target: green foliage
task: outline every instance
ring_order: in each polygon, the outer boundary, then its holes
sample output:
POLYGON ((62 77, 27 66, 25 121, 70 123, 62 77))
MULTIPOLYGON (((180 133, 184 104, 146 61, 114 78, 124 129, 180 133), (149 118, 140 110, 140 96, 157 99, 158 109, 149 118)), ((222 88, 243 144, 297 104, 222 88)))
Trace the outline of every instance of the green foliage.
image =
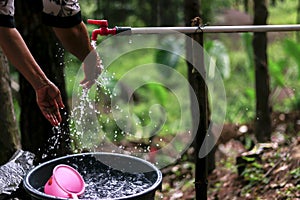
POLYGON ((253 138, 250 137, 252 136, 245 135, 245 143, 244 141, 245 144, 244 145, 245 149, 250 150, 251 150, 251 149, 253 145, 253 138))
POLYGON ((161 85, 160 85, 153 83, 149 83, 151 84, 147 84, 146 88, 150 94, 150 96, 156 97, 158 101, 162 106, 166 106, 168 99, 168 93, 166 88, 161 85))
MULTIPOLYGON (((230 60, 227 48, 225 46, 221 41, 217 40, 210 40, 206 42, 204 46, 206 51, 207 51, 211 60, 216 66, 220 72, 222 77, 225 79, 231 78, 230 77, 231 72, 230 67, 230 60)), ((208 72, 209 74, 210 69, 209 67, 208 72)))
MULTIPOLYGON (((123 95, 133 94, 132 100, 121 102, 119 106, 125 111, 129 111, 128 115, 118 119, 120 124, 127 124, 129 134, 138 138, 147 138, 157 131, 162 135, 171 135, 184 130, 179 130, 178 127, 180 123, 181 116, 186 119, 190 119, 189 101, 185 101, 182 106, 185 112, 183 114, 175 93, 175 96, 170 89, 158 83, 150 81, 138 88, 131 88, 130 83, 135 80, 146 79, 153 77, 160 77, 159 79, 164 80, 167 78, 168 82, 176 91, 181 90, 186 93, 186 88, 178 84, 178 80, 173 78, 173 72, 167 75, 159 70, 150 70, 143 74, 137 73, 134 70, 146 64, 153 63, 163 64, 175 69, 184 76, 186 71, 186 63, 178 54, 182 53, 183 49, 183 44, 175 37, 158 38, 161 46, 161 49, 171 49, 172 53, 168 51, 162 51, 155 49, 148 48, 140 49, 123 54, 107 66, 106 73, 108 82, 105 87, 98 90, 97 99, 98 110, 101 110, 98 120, 104 132, 111 133, 106 136, 112 141, 121 141, 125 136, 128 141, 135 137, 129 137, 127 131, 122 132, 115 121, 114 117, 111 112, 107 112, 110 108, 110 95, 114 90, 117 83, 123 86, 116 92, 123 92, 123 95), (130 74, 130 80, 121 79, 128 73, 130 74), (168 59, 163 56, 171 56, 173 59, 168 59), (178 65, 184 65, 180 69, 178 65), (130 89, 136 89, 132 92, 130 89)), ((158 41, 149 39, 146 41, 155 43, 158 41)), ((116 43, 120 39, 125 39, 123 38, 116 38, 116 43)), ((121 44, 119 48, 127 48, 121 44)))
MULTIPOLYGON (((299 84, 297 80, 299 80, 300 76, 300 61, 299 57, 300 49, 300 45, 296 42, 291 39, 287 38, 281 42, 282 53, 281 57, 277 58, 269 59, 269 70, 271 77, 272 88, 282 88, 280 89, 289 88, 298 88, 299 84)), ((292 110, 300 108, 300 96, 298 92, 295 92, 293 97, 285 99, 281 105, 275 105, 275 108, 280 109, 285 109, 292 110)), ((278 97, 276 93, 272 96, 274 102, 277 98, 278 97)))
POLYGON ((300 167, 299 167, 295 169, 290 172, 290 176, 291 174, 294 179, 299 179, 300 177, 300 167))
POLYGON ((225 8, 229 8, 233 4, 234 0, 226 0, 228 1, 220 0, 211 0, 209 1, 201 1, 201 7, 203 18, 204 23, 209 23, 214 21, 214 13, 218 12, 223 9, 225 8))
MULTIPOLYGON (((232 40, 227 33, 224 39, 218 34, 218 40, 213 41, 205 40, 205 48, 220 71, 224 80, 227 96, 228 111, 226 120, 230 122, 242 123, 252 121, 255 111, 254 69, 254 62, 252 44, 252 33, 242 33, 240 38, 232 40)), ((268 52, 269 58, 269 70, 271 77, 271 88, 289 86, 294 89, 300 87, 295 82, 294 75, 300 77, 300 60, 298 55, 300 55, 299 44, 291 39, 293 35, 288 34, 284 37, 289 39, 281 43, 282 38, 279 38, 276 43, 270 42, 268 52), (288 78, 293 74, 293 79, 288 78)), ((186 67, 185 62, 176 54, 163 50, 159 51, 143 50, 143 52, 131 52, 127 58, 118 60, 113 63, 112 71, 117 72, 116 78, 120 78, 125 73, 130 70, 132 66, 136 66, 146 63, 161 63, 182 72, 186 73, 186 67)), ((118 1, 114 4, 110 4, 111 12, 123 8, 132 12, 127 12, 125 17, 118 16, 114 21, 119 21, 128 26, 147 26, 151 21, 155 20, 158 15, 151 1, 142 4, 138 1, 118 1), (139 7, 130 11, 130 7, 139 7)), ((169 106, 171 96, 166 88, 158 85, 149 85, 140 89, 137 93, 143 101, 135 103, 134 114, 135 119, 142 120, 142 124, 148 124, 150 119, 148 115, 149 107, 154 103, 158 103, 169 106)), ((278 1, 277 7, 270 7, 269 24, 278 24, 295 23, 295 9, 297 5, 297 1, 285 1, 282 3, 278 1)), ((238 8, 235 0, 226 1, 218 0, 211 1, 203 1, 202 4, 203 13, 205 17, 204 22, 212 22, 215 14, 224 8, 238 8)), ((116 15, 107 15, 108 12, 102 8, 110 2, 104 2, 100 5, 97 1, 88 0, 81 3, 82 10, 84 18, 89 18, 102 16, 106 13, 111 26, 118 25, 111 22, 111 18, 116 18, 116 15)), ((72 82, 81 63, 67 53, 66 62, 67 86, 68 96, 72 95, 72 82)), ((172 49, 176 52, 184 49, 184 45, 180 43, 175 39, 170 37, 162 38, 159 44, 168 49, 172 49)), ((283 102, 280 108, 291 109, 300 108, 300 93, 295 91, 295 97, 287 102, 283 102)), ((175 17, 183 22, 183 9, 179 7, 175 17)), ((182 5, 182 1, 176 1, 174 7, 182 5)), ((89 25, 89 32, 93 31, 94 26, 89 25)), ((169 116, 172 120, 176 119, 176 115, 174 111, 174 116, 169 116)), ((162 74, 166 77, 171 76, 170 74, 162 74)))
POLYGON ((224 166, 224 168, 232 172, 236 173, 237 171, 237 169, 235 165, 235 158, 233 157, 226 157, 225 159, 221 159, 220 163, 218 163, 222 166, 224 166))
POLYGON ((284 39, 283 45, 286 55, 290 57, 294 60, 297 65, 298 69, 298 78, 300 78, 300 61, 299 57, 300 53, 300 45, 294 41, 287 39, 285 41, 284 39))
POLYGON ((275 86, 277 86, 284 87, 285 83, 284 76, 284 71, 283 73, 284 66, 286 66, 285 62, 287 61, 283 60, 278 61, 280 62, 275 62, 271 60, 270 59, 268 63, 270 75, 271 76, 275 86))
MULTIPOLYGON (((254 116, 255 104, 254 75, 254 63, 252 43, 252 33, 243 33, 241 36, 243 47, 245 54, 235 51, 229 52, 231 64, 231 77, 229 80, 225 80, 225 86, 227 89, 228 110, 229 110, 227 118, 229 122, 238 120, 239 122, 248 121, 254 116), (232 82, 239 83, 238 86, 232 82), (234 99, 239 98, 238 102, 234 99)), ((283 89, 288 88, 295 89, 299 87, 298 81, 300 77, 300 61, 299 57, 300 53, 300 45, 289 37, 285 39, 279 40, 275 43, 270 43, 268 53, 269 56, 268 63, 270 77, 271 89, 273 91, 280 91, 283 89)), ((282 101, 278 101, 278 96, 280 93, 273 92, 271 100, 275 110, 282 110, 285 112, 300 108, 300 96, 298 92, 294 92, 294 97, 287 98, 282 101)))
POLYGON ((90 19, 94 16, 96 15, 94 14, 97 10, 97 2, 94 0, 86 0, 84 1, 80 1, 81 11, 82 15, 84 18, 88 18, 90 19))
POLYGON ((230 61, 230 78, 224 79, 224 83, 226 90, 227 102, 228 110, 226 119, 228 122, 241 123, 249 122, 253 119, 255 112, 255 100, 256 98, 254 86, 254 64, 253 57, 252 38, 252 34, 248 33, 244 33, 240 35, 241 45, 237 50, 233 50, 232 51, 233 47, 228 47, 228 53, 230 61))
POLYGON ((270 179, 265 176, 265 173, 263 167, 260 163, 256 161, 256 158, 246 157, 244 157, 242 158, 246 160, 247 164, 244 170, 241 175, 245 181, 249 182, 248 183, 247 185, 243 187, 242 191, 243 195, 250 192, 252 187, 255 185, 260 184, 268 184, 270 180, 270 179))
POLYGON ((269 8, 268 6, 269 12, 268 23, 271 24, 294 24, 296 23, 297 15, 296 9, 298 5, 298 1, 296 0, 291 0, 281 1, 277 0, 277 5, 274 7, 270 6, 269 8))
MULTIPOLYGON (((162 37, 159 42, 160 46, 161 49, 157 50, 155 60, 156 63, 159 63, 172 68, 176 68, 178 65, 180 58, 181 53, 182 55, 182 50, 184 49, 184 45, 182 42, 178 41, 176 37, 168 36, 166 37, 162 37)), ((166 77, 168 77, 172 74, 166 73, 162 74, 166 77)), ((170 70, 166 72, 173 72, 170 70)))
POLYGON ((155 83, 149 83, 142 87, 135 91, 135 92, 139 99, 131 108, 132 112, 136 117, 138 123, 137 132, 142 132, 145 137, 150 135, 159 130, 159 135, 165 135, 172 134, 180 130, 176 129, 177 126, 176 123, 179 123, 180 115, 183 113, 180 113, 180 108, 178 104, 176 96, 169 90, 163 86, 155 83))
MULTIPOLYGON (((252 45, 253 35, 252 33, 242 33, 241 36, 242 41, 244 49, 246 52, 247 57, 248 59, 246 63, 247 64, 246 67, 249 71, 254 69, 254 54, 252 45)), ((253 82, 254 79, 254 73, 250 73, 253 74, 251 77, 250 75, 250 77, 253 82)))

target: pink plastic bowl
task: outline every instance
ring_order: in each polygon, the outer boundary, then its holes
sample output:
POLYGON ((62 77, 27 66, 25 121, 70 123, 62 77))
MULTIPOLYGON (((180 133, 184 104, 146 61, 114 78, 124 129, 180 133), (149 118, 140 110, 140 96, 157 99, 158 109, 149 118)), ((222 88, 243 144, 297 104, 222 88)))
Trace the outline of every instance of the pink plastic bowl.
POLYGON ((53 169, 53 173, 45 185, 44 190, 45 193, 51 195, 58 197, 69 198, 78 199, 78 195, 79 196, 84 193, 85 188, 85 184, 83 179, 81 175, 73 168, 67 165, 61 164, 59 165, 58 165, 53 169))

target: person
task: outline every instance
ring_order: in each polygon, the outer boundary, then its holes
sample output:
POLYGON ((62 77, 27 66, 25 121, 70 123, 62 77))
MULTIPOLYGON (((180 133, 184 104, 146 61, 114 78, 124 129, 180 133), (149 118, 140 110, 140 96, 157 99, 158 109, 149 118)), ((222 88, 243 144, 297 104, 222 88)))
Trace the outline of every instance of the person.
MULTIPOLYGON (((14 0, 0 0, 0 45, 8 59, 17 70, 25 77, 35 90, 37 103, 41 111, 47 120, 54 126, 58 126, 62 119, 60 115, 59 109, 64 107, 59 89, 49 80, 31 54, 23 39, 15 26, 14 17, 14 0)), ((43 6, 42 19, 45 24, 50 26, 53 28, 54 32, 65 48, 83 62, 83 68, 85 76, 81 83, 84 88, 90 88, 95 82, 95 80, 101 72, 101 68, 99 64, 99 59, 97 54, 94 50, 90 43, 89 36, 85 25, 82 20, 79 2, 76 0, 62 0, 58 1, 50 0, 43 0, 43 6), (86 59, 87 55, 93 58, 91 59, 86 59)))

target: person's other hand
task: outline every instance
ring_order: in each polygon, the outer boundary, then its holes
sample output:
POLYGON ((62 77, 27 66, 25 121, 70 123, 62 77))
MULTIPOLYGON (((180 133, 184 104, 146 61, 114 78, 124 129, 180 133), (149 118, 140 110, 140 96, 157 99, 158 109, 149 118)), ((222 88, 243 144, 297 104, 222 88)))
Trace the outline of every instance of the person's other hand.
POLYGON ((40 109, 47 120, 54 126, 58 126, 62 119, 60 114, 59 109, 64 107, 59 89, 51 82, 49 82, 49 83, 35 90, 36 94, 37 103, 40 109))
POLYGON ((83 68, 85 76, 84 78, 80 83, 83 87, 87 89, 91 88, 95 81, 98 77, 102 71, 103 67, 102 68, 101 60, 99 56, 95 50, 92 50, 89 54, 84 61, 83 66, 83 68))

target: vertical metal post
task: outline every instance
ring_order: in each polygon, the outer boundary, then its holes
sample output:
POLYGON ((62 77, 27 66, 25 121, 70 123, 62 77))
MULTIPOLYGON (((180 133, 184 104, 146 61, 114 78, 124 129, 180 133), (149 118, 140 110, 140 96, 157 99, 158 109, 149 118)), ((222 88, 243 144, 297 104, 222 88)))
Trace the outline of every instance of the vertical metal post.
MULTIPOLYGON (((207 200, 207 157, 201 158, 198 157, 200 149, 205 138, 207 132, 208 124, 208 105, 207 88, 205 80, 206 74, 204 64, 204 53, 202 48, 193 48, 196 42, 203 46, 203 33, 195 33, 191 35, 193 39, 189 45, 188 53, 192 60, 192 64, 188 65, 189 69, 188 71, 189 81, 197 97, 197 102, 193 102, 192 102, 191 106, 192 106, 196 103, 198 104, 200 111, 200 116, 199 124, 193 123, 193 127, 197 132, 193 144, 195 151, 195 184, 196 200, 207 200)), ((192 26, 201 26, 201 19, 197 16, 192 22, 192 26)), ((194 111, 193 107, 191 107, 193 116, 199 113, 194 111)), ((193 117, 194 120, 197 117, 193 117)))

